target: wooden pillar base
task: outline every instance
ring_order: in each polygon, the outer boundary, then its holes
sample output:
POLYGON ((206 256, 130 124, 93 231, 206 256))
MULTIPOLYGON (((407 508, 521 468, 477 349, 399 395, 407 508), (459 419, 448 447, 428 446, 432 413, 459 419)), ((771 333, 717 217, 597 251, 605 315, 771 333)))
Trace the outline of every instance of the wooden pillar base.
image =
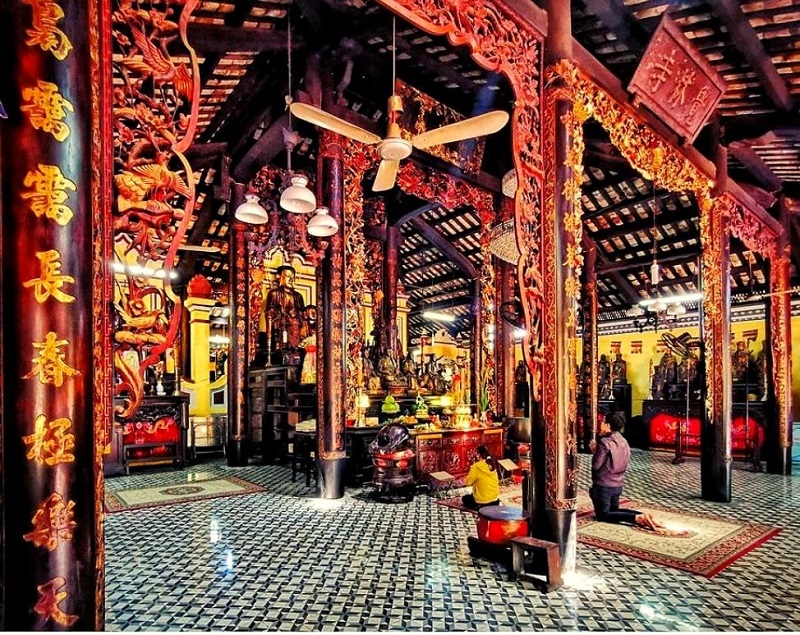
POLYGON ((317 463, 318 467, 318 493, 320 498, 327 499, 338 499, 344 497, 344 476, 346 460, 344 457, 340 459, 318 459, 317 463))
POLYGON ((226 450, 227 462, 228 467, 242 467, 248 465, 248 458, 246 445, 243 440, 231 440, 228 441, 226 450))

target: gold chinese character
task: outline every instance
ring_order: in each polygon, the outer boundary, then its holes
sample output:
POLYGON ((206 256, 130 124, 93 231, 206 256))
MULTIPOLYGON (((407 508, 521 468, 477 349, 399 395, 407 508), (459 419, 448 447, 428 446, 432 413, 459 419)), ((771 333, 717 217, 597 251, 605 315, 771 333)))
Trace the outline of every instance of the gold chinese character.
POLYGON ((76 282, 73 277, 61 273, 62 264, 60 260, 61 254, 56 250, 51 250, 44 252, 36 252, 36 257, 41 261, 41 276, 24 282, 23 287, 27 288, 34 287, 35 298, 37 302, 41 304, 51 296, 59 302, 69 303, 74 301, 75 297, 62 290, 64 284, 76 282))
POLYGON ((81 374, 79 370, 69 367, 64 361, 65 354, 60 351, 61 347, 69 343, 67 339, 58 340, 55 332, 47 332, 45 342, 33 342, 34 349, 38 350, 38 356, 32 359, 34 366, 32 370, 22 378, 31 378, 38 375, 40 382, 44 384, 53 383, 57 388, 63 384, 64 376, 76 376, 81 374))
POLYGON ((74 106, 58 92, 58 85, 38 79, 36 88, 27 88, 22 91, 23 100, 30 103, 27 105, 21 105, 21 110, 28 113, 32 125, 35 129, 40 129, 53 135, 56 140, 62 142, 70 135, 70 128, 62 121, 66 116, 67 111, 74 112, 74 106))
POLYGON ((67 431, 73 426, 70 418, 58 418, 48 422, 45 415, 39 414, 34 423, 34 434, 21 437, 24 443, 31 446, 26 455, 29 460, 34 460, 37 465, 45 464, 51 466, 75 461, 75 456, 70 452, 75 446, 75 435, 67 431))
POLYGON ((34 607, 34 611, 41 616, 45 618, 45 623, 51 619, 62 626, 72 626, 79 617, 76 615, 71 615, 62 610, 58 605, 69 597, 69 593, 61 590, 66 584, 66 580, 62 577, 57 577, 50 581, 41 585, 37 585, 37 590, 40 595, 39 599, 34 607))
POLYGON ((56 549, 60 541, 70 541, 73 537, 73 532, 77 525, 74 519, 74 501, 69 501, 65 504, 63 497, 58 493, 53 493, 44 502, 40 504, 32 520, 33 531, 23 535, 24 541, 33 542, 36 547, 44 547, 51 551, 56 549))
POLYGON ((77 191, 76 184, 64 176, 59 167, 55 165, 38 164, 38 172, 31 171, 26 174, 23 182, 26 187, 33 188, 33 191, 23 192, 21 195, 23 199, 30 199, 30 208, 38 218, 44 215, 65 227, 73 217, 73 212, 69 206, 64 204, 69 196, 67 190, 77 191))
POLYGON ((647 67, 650 72, 647 74, 648 87, 653 94, 660 89, 663 83, 667 81, 672 72, 672 66, 675 62, 675 51, 673 50, 668 53, 659 53, 656 60, 648 63, 647 67))
POLYGON ((23 0, 23 3, 31 5, 32 9, 32 28, 26 30, 27 39, 26 44, 30 46, 39 45, 43 51, 51 51, 56 59, 61 60, 65 59, 73 47, 66 35, 55 24, 64 17, 64 12, 58 4, 52 0, 23 0))
POLYGON ((694 97, 688 110, 684 118, 687 123, 691 123, 695 119, 698 114, 704 114, 706 110, 707 102, 710 96, 710 90, 708 86, 703 86, 694 97))
POLYGON ((696 75, 696 71, 688 67, 683 67, 676 76, 674 84, 667 99, 668 104, 675 106, 683 106, 685 103, 687 89, 695 83, 696 75))

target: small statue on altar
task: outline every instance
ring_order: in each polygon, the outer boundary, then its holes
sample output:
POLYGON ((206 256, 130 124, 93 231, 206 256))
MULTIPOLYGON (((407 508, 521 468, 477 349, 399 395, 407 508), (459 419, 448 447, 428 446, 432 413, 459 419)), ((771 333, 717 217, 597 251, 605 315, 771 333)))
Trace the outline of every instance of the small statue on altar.
POLYGON ((611 386, 611 368, 606 355, 602 354, 598 362, 597 367, 598 400, 608 400, 612 399, 613 394, 611 386))
POLYGON ((418 387, 417 372, 417 366, 413 358, 411 351, 409 350, 406 356, 402 359, 401 366, 401 373, 406 382, 409 391, 416 391, 418 387))
POLYGON ((300 384, 316 384, 317 378, 317 307, 314 305, 308 305, 304 311, 304 329, 307 334, 305 338, 301 341, 300 346, 305 352, 301 368, 300 379, 300 384))
POLYGON ((747 380, 751 362, 751 354, 747 347, 747 341, 739 341, 736 345, 736 349, 732 355, 732 378, 733 382, 743 382, 747 380))
POLYGON ((612 373, 612 380, 614 384, 627 384, 627 363, 623 358, 621 353, 617 352, 614 362, 612 364, 611 375, 612 373))
POLYGON ((677 359, 671 350, 666 350, 663 355, 659 364, 659 371, 663 381, 662 385, 676 383, 677 381, 677 359))
POLYGON ((663 372, 660 364, 655 366, 651 358, 650 364, 651 372, 650 374, 651 378, 651 388, 650 399, 656 400, 663 398, 663 391, 665 382, 663 372))
POLYGON ((300 344, 304 320, 304 301, 302 295, 294 289, 295 269, 289 265, 283 265, 277 269, 278 282, 277 286, 269 290, 264 301, 262 312, 264 319, 263 326, 270 351, 283 351, 297 349, 300 344))
POLYGON ((397 368, 391 349, 387 349, 379 356, 377 372, 380 378, 382 389, 389 390, 391 386, 395 384, 395 380, 397 372, 397 368))

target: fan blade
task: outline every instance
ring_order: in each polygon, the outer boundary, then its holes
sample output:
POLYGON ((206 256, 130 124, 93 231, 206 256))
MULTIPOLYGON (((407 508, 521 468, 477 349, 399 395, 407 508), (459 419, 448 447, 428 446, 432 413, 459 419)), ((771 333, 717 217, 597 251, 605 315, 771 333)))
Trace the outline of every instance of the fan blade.
POLYGON ((399 167, 399 161, 385 160, 384 158, 380 163, 373 186, 373 191, 383 191, 391 189, 394 185, 399 167))
POLYGON ((380 137, 374 134, 316 107, 310 105, 297 102, 293 102, 290 106, 291 113, 300 119, 368 145, 372 145, 382 141, 380 137))
POLYGON ((503 111, 490 111, 490 112, 455 123, 422 133, 412 138, 412 144, 419 149, 423 149, 433 146, 491 134, 501 129, 509 121, 509 114, 503 111))

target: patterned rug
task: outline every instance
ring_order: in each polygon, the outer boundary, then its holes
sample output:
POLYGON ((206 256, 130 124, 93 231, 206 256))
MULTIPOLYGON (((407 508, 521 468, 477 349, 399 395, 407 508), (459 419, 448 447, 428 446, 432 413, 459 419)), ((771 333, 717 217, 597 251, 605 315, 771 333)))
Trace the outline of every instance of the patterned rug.
POLYGON ((264 487, 234 476, 228 476, 220 478, 174 485, 113 491, 105 490, 105 509, 107 513, 112 513, 222 497, 226 497, 267 491, 264 487))
POLYGON ((652 512, 665 527, 655 531, 632 526, 597 522, 592 513, 578 517, 578 537, 580 542, 710 578, 781 531, 779 528, 736 521, 706 514, 691 514, 687 512, 649 504, 630 501, 625 507, 652 512))

